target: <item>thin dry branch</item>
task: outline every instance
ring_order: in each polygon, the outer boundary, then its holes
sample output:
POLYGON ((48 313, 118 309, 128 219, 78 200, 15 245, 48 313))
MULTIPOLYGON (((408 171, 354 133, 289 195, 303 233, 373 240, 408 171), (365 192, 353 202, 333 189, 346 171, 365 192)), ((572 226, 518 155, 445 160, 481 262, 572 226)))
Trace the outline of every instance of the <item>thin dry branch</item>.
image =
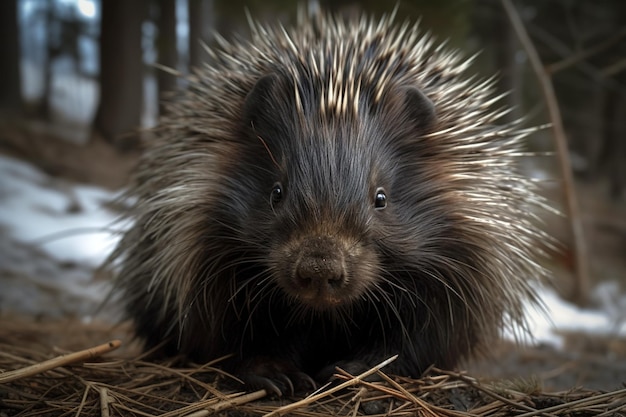
POLYGON ((267 396, 267 390, 259 390, 247 394, 239 395, 231 399, 224 400, 217 403, 208 407, 204 410, 197 411, 193 413, 189 414, 183 417, 204 417, 222 411, 232 408, 238 405, 242 405, 262 398, 267 396))
POLYGON ((520 42, 528 56, 532 67, 539 81, 552 125, 554 139, 562 178, 567 210, 572 237, 575 263, 575 283, 572 298, 576 303, 583 305, 588 303, 589 285, 589 278, 588 255, 581 217, 578 205, 566 137, 558 104, 550 76, 545 69, 517 11, 510 0, 502 0, 503 6, 520 42))
POLYGON ((108 395, 108 389, 104 387, 103 387, 99 389, 100 401, 100 403, 101 417, 108 417, 110 416, 110 412, 109 405, 110 399, 108 395))
POLYGON ((461 414, 453 410, 449 410, 430 404, 414 395, 404 387, 382 372, 377 373, 392 387, 405 396, 406 400, 415 404, 423 410, 422 414, 434 416, 434 417, 441 416, 460 417, 461 414))
POLYGON ((121 347, 121 340, 114 340, 107 343, 91 348, 64 355, 42 362, 34 364, 25 368, 10 371, 0 374, 0 384, 31 376, 60 367, 70 364, 95 358, 121 347))
MULTIPOLYGON (((556 54, 562 57, 562 59, 566 59, 570 56, 576 53, 570 47, 554 36, 548 31, 538 26, 533 25, 532 22, 527 22, 527 28, 537 40, 548 46, 556 54)), ((595 66, 587 60, 578 62, 577 67, 579 71, 595 82, 600 82, 605 86, 626 95, 626 86, 617 79, 610 77, 603 73, 603 70, 595 66)))
POLYGON ((615 35, 608 39, 594 46, 574 54, 558 62, 546 66, 545 70, 549 75, 553 75, 593 56, 619 43, 622 39, 626 37, 626 28, 624 28, 615 35))
POLYGON ((618 75, 618 74, 626 69, 626 59, 622 58, 613 64, 602 69, 601 72, 604 76, 608 77, 612 77, 618 75))

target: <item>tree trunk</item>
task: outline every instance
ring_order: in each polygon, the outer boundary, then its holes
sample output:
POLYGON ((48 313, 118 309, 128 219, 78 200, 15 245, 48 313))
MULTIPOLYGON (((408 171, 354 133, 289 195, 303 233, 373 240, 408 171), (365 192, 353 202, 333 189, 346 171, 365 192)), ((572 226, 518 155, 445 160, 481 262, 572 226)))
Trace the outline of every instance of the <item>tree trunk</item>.
POLYGON ((214 0, 188 0, 189 28, 189 63, 190 69, 201 67, 204 62, 208 59, 208 55, 204 49, 203 44, 209 45, 212 39, 212 32, 215 28, 214 9, 214 0))
POLYGON ((17 0, 2 0, 0 3, 0 74, 3 74, 0 78, 0 110, 13 113, 20 112, 22 106, 21 85, 20 64, 19 41, 17 5, 17 0))
POLYGON ((142 56, 142 24, 146 15, 147 8, 144 0, 107 0, 102 2, 102 14, 100 44, 100 100, 94 123, 94 130, 101 135, 105 140, 122 148, 135 143, 138 137, 137 130, 140 126, 141 120, 143 97, 144 68, 142 56))
POLYGON ((52 116, 52 108, 51 104, 53 76, 53 64, 58 52, 57 37, 55 32, 58 27, 59 23, 56 19, 55 12, 55 5, 52 0, 48 0, 45 5, 44 18, 46 35, 45 36, 45 57, 41 65, 43 73, 43 89, 42 94, 37 105, 36 114, 38 118, 45 120, 50 120, 52 116))
MULTIPOLYGON (((176 14, 176 0, 159 0, 159 19, 157 45, 158 45, 158 57, 157 62, 161 65, 175 70, 178 63, 177 38, 176 23, 177 23, 176 14)), ((176 89, 177 77, 162 69, 158 69, 158 73, 157 77, 159 94, 159 115, 163 115, 165 111, 164 103, 164 97, 176 89)))

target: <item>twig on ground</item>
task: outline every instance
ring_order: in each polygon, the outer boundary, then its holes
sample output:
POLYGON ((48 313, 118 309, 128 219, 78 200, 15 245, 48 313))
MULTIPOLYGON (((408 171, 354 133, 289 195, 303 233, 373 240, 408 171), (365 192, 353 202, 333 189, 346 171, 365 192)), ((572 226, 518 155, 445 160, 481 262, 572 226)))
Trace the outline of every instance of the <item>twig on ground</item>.
POLYGON ((31 376, 60 367, 77 362, 81 362, 86 360, 95 358, 121 347, 121 340, 114 340, 107 343, 91 348, 64 355, 20 369, 6 372, 0 374, 0 384, 31 376))
POLYGON ((100 400, 100 405, 101 417, 110 417, 109 402, 108 389, 104 387, 99 388, 100 400))

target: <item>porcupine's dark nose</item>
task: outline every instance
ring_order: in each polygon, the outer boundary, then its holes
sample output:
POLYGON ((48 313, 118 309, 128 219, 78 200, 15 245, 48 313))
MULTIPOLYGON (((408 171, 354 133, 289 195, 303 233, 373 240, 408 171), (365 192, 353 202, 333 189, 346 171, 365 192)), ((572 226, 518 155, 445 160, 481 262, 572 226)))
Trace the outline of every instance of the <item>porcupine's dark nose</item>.
POLYGON ((316 289, 322 291, 327 287, 340 286, 344 279, 343 272, 339 260, 330 258, 325 254, 312 254, 306 256, 300 263, 296 271, 296 275, 297 285, 306 290, 312 291, 316 289))
POLYGON ((300 247, 300 253, 294 271, 292 281, 302 299, 317 304, 336 304, 340 302, 338 291, 346 285, 345 254, 336 242, 330 237, 315 237, 305 240, 300 247))

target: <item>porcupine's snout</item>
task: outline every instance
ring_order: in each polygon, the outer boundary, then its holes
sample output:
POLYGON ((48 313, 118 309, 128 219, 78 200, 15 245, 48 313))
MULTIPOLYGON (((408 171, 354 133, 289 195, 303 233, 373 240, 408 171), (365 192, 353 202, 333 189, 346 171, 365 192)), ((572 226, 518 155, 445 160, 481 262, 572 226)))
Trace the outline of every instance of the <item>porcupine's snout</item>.
POLYGON ((283 262, 278 274, 278 283, 284 292, 298 301, 302 306, 317 310, 328 310, 341 306, 349 304, 366 291, 370 281, 369 276, 365 276, 361 279, 357 279, 356 275, 360 275, 357 265, 361 256, 358 251, 351 251, 344 240, 336 237, 330 236, 311 235, 304 238, 298 242, 290 244, 288 249, 284 252, 283 262))
POLYGON ((298 249, 299 253, 294 268, 291 280, 301 297, 306 300, 333 300, 338 291, 346 285, 346 272, 344 254, 340 247, 331 238, 323 237, 313 237, 303 241, 298 249))

